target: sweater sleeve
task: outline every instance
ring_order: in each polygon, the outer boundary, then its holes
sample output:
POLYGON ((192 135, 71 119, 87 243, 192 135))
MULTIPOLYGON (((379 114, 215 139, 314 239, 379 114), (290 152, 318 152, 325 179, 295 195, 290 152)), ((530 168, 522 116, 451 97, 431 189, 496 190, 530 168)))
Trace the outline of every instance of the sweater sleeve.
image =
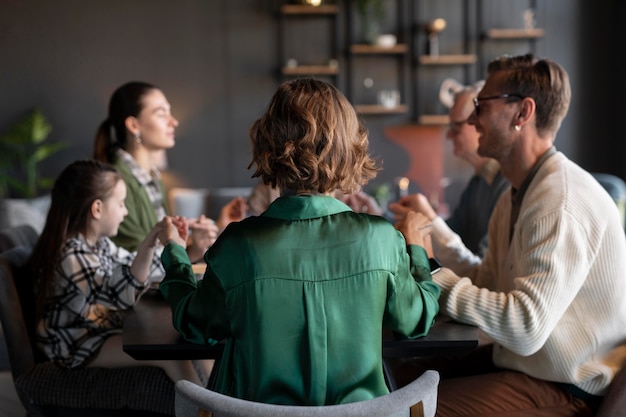
POLYGON ((449 271, 437 274, 437 281, 443 288, 442 304, 446 314, 459 321, 476 325, 502 346, 520 355, 527 356, 537 352, 544 344, 583 284, 590 267, 592 254, 589 249, 586 232, 570 213, 553 212, 545 216, 534 219, 532 226, 523 231, 519 239, 520 249, 515 263, 502 269, 511 268, 515 273, 512 290, 508 291, 478 287, 468 278, 462 278, 449 271))
POLYGON ((432 223, 433 227, 431 236, 434 253, 443 266, 453 269, 458 274, 462 276, 473 276, 480 265, 481 259, 465 246, 460 236, 453 231, 441 217, 436 217, 432 223))

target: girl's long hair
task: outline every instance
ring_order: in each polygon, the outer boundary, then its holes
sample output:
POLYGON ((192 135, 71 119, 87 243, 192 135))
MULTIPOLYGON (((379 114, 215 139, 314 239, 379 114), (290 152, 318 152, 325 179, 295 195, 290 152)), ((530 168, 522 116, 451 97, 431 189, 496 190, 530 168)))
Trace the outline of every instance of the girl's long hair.
POLYGON ((91 204, 98 199, 103 200, 110 194, 117 183, 122 180, 120 175, 114 167, 94 160, 80 160, 71 164, 64 169, 56 180, 52 190, 51 203, 44 228, 34 248, 28 263, 28 269, 37 289, 37 302, 36 315, 38 320, 41 316, 42 309, 52 292, 63 248, 67 239, 87 231, 88 221, 91 215, 91 204))

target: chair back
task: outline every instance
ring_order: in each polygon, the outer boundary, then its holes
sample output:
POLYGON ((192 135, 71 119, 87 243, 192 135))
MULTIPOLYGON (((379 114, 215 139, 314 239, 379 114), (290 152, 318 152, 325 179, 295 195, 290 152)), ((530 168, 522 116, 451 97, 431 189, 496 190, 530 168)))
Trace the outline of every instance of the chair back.
POLYGON ((202 214, 217 221, 220 215, 222 207, 236 197, 242 197, 246 200, 252 191, 251 187, 228 187, 207 189, 205 188, 196 188, 172 187, 168 194, 169 207, 174 215, 184 216, 188 218, 197 218, 202 214))
POLYGON ((611 174, 603 173, 592 173, 592 175, 602 186, 609 194, 615 202, 621 215, 622 225, 626 227, 626 182, 619 177, 611 174))
POLYGON ((34 227, 24 223, 23 225, 15 226, 0 230, 0 253, 4 252, 14 247, 19 246, 34 247, 35 244, 38 238, 38 234, 34 227))
MULTIPOLYGON (((21 302, 21 298, 14 277, 18 276, 20 271, 25 265, 31 252, 31 248, 24 246, 17 246, 0 254, 0 301, 0 319, 5 338, 13 379, 15 380, 35 366, 35 355, 32 342, 32 335, 26 323, 30 320, 34 320, 34 315, 27 318, 21 302)), ((22 285, 23 292, 27 290, 27 285, 22 285)), ((22 282, 19 284, 27 284, 22 282)))
POLYGON ((175 386, 176 393, 175 404, 176 417, 195 417, 201 415, 216 417, 332 417, 340 416, 345 417, 398 417, 402 416, 413 417, 421 416, 428 417, 435 417, 439 379, 439 373, 431 370, 426 372, 411 383, 386 395, 369 400, 339 405, 317 406, 301 406, 266 404, 239 399, 220 394, 184 380, 177 382, 175 386))

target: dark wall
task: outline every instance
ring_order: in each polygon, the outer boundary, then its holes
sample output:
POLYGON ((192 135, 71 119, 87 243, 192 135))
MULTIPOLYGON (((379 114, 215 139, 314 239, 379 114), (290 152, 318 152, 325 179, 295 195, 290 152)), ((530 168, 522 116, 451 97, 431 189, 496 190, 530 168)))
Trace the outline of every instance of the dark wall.
POLYGON ((169 166, 192 186, 240 185, 249 181, 247 127, 260 114, 276 86, 273 70, 275 66, 275 25, 271 2, 250 0, 207 1, 195 0, 136 0, 123 2, 68 0, 50 2, 45 0, 3 0, 0 15, 0 130, 12 123, 34 106, 39 106, 54 126, 51 140, 68 140, 72 146, 46 169, 59 171, 69 160, 90 157, 96 128, 105 117, 109 96, 116 87, 129 80, 145 80, 160 86, 167 96, 180 123, 177 133, 177 145, 169 154, 169 166))
MULTIPOLYGON (((129 80, 143 80, 159 85, 167 96, 180 123, 177 133, 177 146, 168 153, 169 166, 183 184, 196 187, 245 186, 253 183, 246 168, 249 162, 248 127, 264 109, 279 82, 275 72, 278 66, 276 0, 138 0, 112 2, 108 0, 2 0, 0 16, 0 132, 4 130, 34 106, 40 107, 54 126, 51 140, 67 140, 71 146, 60 156, 44 165, 45 173, 54 175, 73 159, 90 157, 96 127, 105 118, 108 98, 116 87, 129 80)), ((614 53, 604 54, 591 39, 598 33, 592 29, 605 28, 605 21, 619 23, 618 17, 583 0, 536 0, 538 25, 546 29, 547 36, 536 43, 536 53, 559 61, 570 73, 574 94, 570 113, 557 140, 557 146, 573 159, 595 170, 614 171, 617 158, 608 148, 613 139, 608 119, 621 120, 615 113, 599 119, 606 101, 588 79, 595 78, 601 87, 609 82, 597 76, 597 68, 607 68, 614 53), (589 133, 596 130, 597 120, 602 120, 602 138, 597 147, 588 147, 589 133), (590 17, 600 20, 586 25, 590 17)), ((388 180, 404 173, 409 165, 408 157, 402 149, 384 138, 385 126, 412 123, 412 115, 368 116, 366 120, 371 133, 371 151, 385 161, 380 181, 388 180)), ((509 0, 510 10, 499 0, 491 0, 488 16, 496 24, 508 25, 513 10, 519 10, 527 1, 509 0)), ((528 47, 517 45, 510 48, 512 53, 524 53, 528 47)), ((471 12, 475 9, 477 0, 467 0, 471 12)), ((617 0, 613 0, 615 7, 624 8, 617 0)))
POLYGON ((582 17, 579 27, 580 51, 578 62, 584 82, 579 83, 581 92, 580 97, 582 117, 576 122, 581 131, 578 139, 581 149, 580 156, 581 164, 593 171, 604 171, 626 178, 626 165, 624 161, 626 153, 626 134, 623 128, 626 112, 626 78, 623 73, 624 54, 626 50, 626 36, 623 20, 626 15, 626 3, 620 0, 608 0, 604 2, 583 2, 582 17))

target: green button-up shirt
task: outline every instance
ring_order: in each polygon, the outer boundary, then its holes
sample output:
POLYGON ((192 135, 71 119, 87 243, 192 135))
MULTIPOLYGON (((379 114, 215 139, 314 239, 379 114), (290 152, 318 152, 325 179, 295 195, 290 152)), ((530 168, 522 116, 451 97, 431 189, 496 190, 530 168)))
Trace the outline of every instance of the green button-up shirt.
POLYGON ((261 216, 230 224, 204 257, 208 265, 203 279, 196 283, 187 254, 181 246, 169 243, 161 256, 167 275, 161 285, 161 291, 172 306, 174 325, 186 340, 198 343, 214 343, 226 337, 227 341, 215 390, 232 396, 267 403, 317 405, 337 404, 365 400, 388 393, 382 370, 382 326, 412 338, 425 335, 431 327, 438 312, 439 287, 431 279, 426 252, 419 246, 407 246, 401 234, 383 218, 354 212, 335 198, 324 196, 279 197, 261 216))

